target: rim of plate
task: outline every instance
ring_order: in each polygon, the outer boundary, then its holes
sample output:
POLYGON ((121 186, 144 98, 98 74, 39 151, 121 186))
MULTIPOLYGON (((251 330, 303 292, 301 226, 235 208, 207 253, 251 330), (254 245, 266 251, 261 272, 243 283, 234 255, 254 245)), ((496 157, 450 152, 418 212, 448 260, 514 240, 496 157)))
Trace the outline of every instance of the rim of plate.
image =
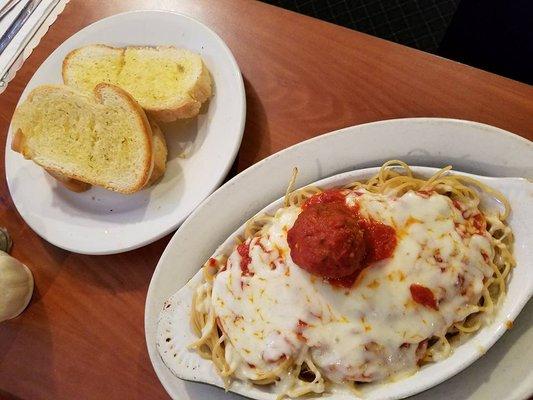
MULTIPOLYGON (((217 169, 219 175, 208 192, 197 200, 195 205, 184 213, 184 215, 168 225, 157 234, 143 239, 134 244, 111 250, 95 251, 81 250, 58 241, 54 238, 48 238, 43 230, 31 220, 26 219, 21 212, 17 203, 13 200, 10 175, 8 173, 9 168, 7 158, 4 159, 6 181, 13 202, 19 214, 35 233, 48 242, 62 249, 80 254, 93 255, 103 255, 116 254, 134 250, 155 242, 179 227, 198 206, 215 191, 219 188, 231 168, 241 146, 246 120, 246 95, 242 73, 236 60, 231 50, 225 42, 216 32, 200 21, 188 15, 178 12, 167 10, 133 10, 109 16, 98 20, 86 26, 64 40, 45 60, 36 70, 26 85, 19 98, 16 107, 27 97, 30 84, 42 65, 55 56, 61 50, 62 46, 74 37, 102 23, 140 14, 171 14, 186 19, 199 26, 214 38, 224 52, 227 59, 230 63, 233 71, 237 73, 237 81, 239 93, 240 107, 240 119, 237 131, 236 143, 223 168, 217 169)), ((6 137, 5 152, 12 151, 10 146, 12 135, 12 119, 11 119, 6 137)))
MULTIPOLYGON (((235 181, 257 169, 284 153, 293 151, 298 148, 334 135, 344 133, 352 129, 357 128, 398 123, 446 123, 473 127, 506 136, 510 140, 518 141, 531 147, 533 154, 533 142, 513 133, 497 127, 478 122, 451 118, 417 117, 413 118, 396 118, 371 122, 357 125, 350 126, 322 134, 290 146, 259 161, 238 174, 220 187, 202 202, 185 220, 180 227, 174 234, 163 252, 156 266, 150 282, 145 303, 145 316, 144 320, 146 345, 153 368, 160 382, 170 396, 175 399, 175 392, 170 383, 163 374, 170 373, 173 379, 182 380, 170 372, 159 356, 155 344, 156 326, 150 326, 151 318, 156 325, 160 310, 152 304, 156 285, 163 272, 163 265, 167 262, 167 258, 179 237, 181 230, 185 229, 190 225, 195 223, 196 216, 201 213, 203 208, 213 202, 219 192, 232 185, 235 181)), ((437 386, 442 381, 438 381, 406 396, 415 395, 437 386)), ((475 359, 465 367, 458 367, 453 374, 445 378, 444 382, 471 366, 475 359)), ((322 175, 318 181, 340 173, 322 175)), ((266 201, 256 212, 267 206, 270 202, 266 201)), ((185 284, 196 274, 194 273, 187 278, 185 284)), ((503 332, 497 335, 495 342, 500 338, 503 332)), ((180 289, 184 285, 180 285, 173 293, 180 289)), ((231 392, 234 396, 243 396, 238 394, 231 392)), ((469 171, 462 171, 466 173, 472 173, 469 171)), ((306 186, 300 184, 296 187, 306 186)), ((216 243, 217 247, 222 243, 216 243)), ((195 384, 202 384, 200 381, 195 384)))

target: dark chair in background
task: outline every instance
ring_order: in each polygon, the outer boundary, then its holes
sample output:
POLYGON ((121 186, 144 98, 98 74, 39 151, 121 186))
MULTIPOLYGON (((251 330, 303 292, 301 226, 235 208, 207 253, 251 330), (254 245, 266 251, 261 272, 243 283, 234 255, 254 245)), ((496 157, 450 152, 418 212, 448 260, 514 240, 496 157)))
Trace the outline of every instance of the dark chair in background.
POLYGON ((439 47, 438 54, 448 58, 524 82, 533 85, 533 0, 462 0, 439 47))
POLYGON ((439 55, 527 83, 533 83, 533 0, 262 0, 269 3, 304 14, 412 47, 439 55))

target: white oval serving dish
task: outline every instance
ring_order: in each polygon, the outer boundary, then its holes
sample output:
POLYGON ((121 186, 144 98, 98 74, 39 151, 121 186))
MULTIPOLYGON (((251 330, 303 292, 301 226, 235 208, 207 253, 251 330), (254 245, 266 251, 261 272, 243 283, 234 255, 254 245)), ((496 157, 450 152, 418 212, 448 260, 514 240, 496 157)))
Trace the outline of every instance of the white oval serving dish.
MULTIPOLYGON (((208 198, 187 220, 175 234, 161 258, 151 282, 147 297, 145 315, 145 330, 149 355, 158 377, 171 397, 181 399, 209 398, 213 400, 240 398, 208 385, 202 385, 179 379, 166 367, 156 349, 157 321, 164 302, 190 279, 213 252, 233 231, 267 204, 283 195, 292 167, 296 165, 301 169, 297 184, 301 186, 341 172, 379 165, 389 159, 399 158, 413 165, 420 164, 436 167, 451 164, 458 170, 493 176, 533 176, 533 143, 500 129, 468 121, 431 118, 418 118, 383 121, 350 127, 303 142, 275 154, 251 167, 228 182, 208 198)), ((442 400, 451 398, 472 399, 484 399, 493 395, 513 399, 526 398, 533 389, 528 370, 522 367, 533 354, 529 341, 533 336, 530 312, 521 314, 514 328, 498 341, 493 350, 477 362, 475 367, 469 368, 437 387, 415 396, 417 400, 442 400), (499 365, 505 365, 496 374, 491 372, 499 365)), ((481 349, 469 357, 477 358, 481 349)))
MULTIPOLYGON (((491 178, 461 173, 460 174, 475 178, 488 185, 501 191, 510 201, 512 213, 507 222, 515 234, 515 253, 517 267, 513 269, 506 298, 495 314, 492 322, 486 325, 464 343, 455 349, 449 357, 441 361, 427 364, 412 376, 390 383, 375 383, 361 387, 362 394, 360 398, 366 400, 389 400, 400 399, 420 392, 438 384, 465 368, 486 352, 507 329, 507 327, 516 317, 533 293, 533 247, 529 245, 533 240, 529 222, 533 222, 533 208, 528 200, 533 196, 533 183, 521 178, 491 178)), ((161 314, 161 322, 158 326, 158 339, 171 335, 173 350, 162 354, 163 360, 177 361, 177 365, 172 372, 180 378, 188 380, 206 383, 223 388, 224 384, 210 361, 202 358, 195 352, 186 347, 197 339, 189 325, 192 294, 203 276, 200 270, 186 285, 175 294, 170 307, 163 307, 161 314), (172 330, 173 334, 164 333, 166 329, 172 330)), ((370 168, 340 174, 319 181, 312 184, 323 189, 343 186, 351 182, 365 180, 377 173, 380 168, 370 168)), ((254 399, 265 400, 275 400, 279 394, 273 385, 263 387, 236 380, 228 390, 254 399)), ((242 236, 245 228, 244 224, 218 248, 214 255, 224 254, 229 255, 238 236, 242 236)), ((333 400, 348 400, 356 398, 351 390, 339 390, 324 397, 333 400)), ((284 204, 282 197, 260 211, 259 214, 272 214, 284 204)), ((429 177, 439 170, 433 168, 413 167, 413 171, 419 175, 429 177)), ((321 398, 321 395, 310 395, 305 398, 321 398)), ((178 266, 180 262, 176 260, 173 265, 178 266)))

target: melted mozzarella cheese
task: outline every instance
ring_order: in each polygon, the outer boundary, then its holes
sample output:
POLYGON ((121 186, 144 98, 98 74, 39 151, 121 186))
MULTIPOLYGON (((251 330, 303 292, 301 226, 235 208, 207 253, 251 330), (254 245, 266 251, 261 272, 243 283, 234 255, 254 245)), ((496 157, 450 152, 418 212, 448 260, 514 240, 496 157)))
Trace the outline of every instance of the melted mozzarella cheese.
POLYGON ((462 205, 462 211, 455 207, 448 197, 438 194, 425 195, 409 192, 398 198, 359 190, 349 194, 346 199, 348 204, 358 203, 361 215, 392 226, 396 229, 398 242, 392 257, 375 263, 364 270, 355 285, 350 288, 335 287, 300 268, 292 261, 286 237, 301 210, 297 206, 279 209, 270 224, 264 228, 260 237, 248 239, 250 257, 249 274, 243 274, 240 265, 241 257, 236 250, 229 257, 226 269, 217 275, 213 283, 212 304, 223 330, 231 342, 226 348, 226 356, 229 364, 235 367, 238 378, 261 379, 262 374, 275 371, 287 358, 296 359, 302 351, 309 350, 315 364, 327 378, 335 382, 380 380, 401 372, 414 371, 420 358, 416 350, 429 338, 443 335, 454 322, 462 320, 471 313, 480 298, 484 280, 494 273, 482 254, 492 258, 492 249, 488 237, 480 234, 467 235, 461 234, 466 223, 464 210, 474 205, 462 205), (417 284, 430 288, 438 302, 438 310, 423 306, 411 299, 410 284, 417 284))

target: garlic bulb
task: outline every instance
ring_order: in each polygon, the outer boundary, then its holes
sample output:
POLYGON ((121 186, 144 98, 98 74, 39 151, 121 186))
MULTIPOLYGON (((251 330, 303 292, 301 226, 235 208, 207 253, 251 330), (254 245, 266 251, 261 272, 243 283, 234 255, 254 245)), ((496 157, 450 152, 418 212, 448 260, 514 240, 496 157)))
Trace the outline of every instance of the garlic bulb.
POLYGON ((23 264, 3 251, 0 251, 0 322, 13 318, 20 314, 27 306, 32 296, 34 283, 31 271, 23 264))
POLYGON ((0 227, 0 250, 9 253, 12 245, 12 240, 6 228, 2 227, 0 227))

